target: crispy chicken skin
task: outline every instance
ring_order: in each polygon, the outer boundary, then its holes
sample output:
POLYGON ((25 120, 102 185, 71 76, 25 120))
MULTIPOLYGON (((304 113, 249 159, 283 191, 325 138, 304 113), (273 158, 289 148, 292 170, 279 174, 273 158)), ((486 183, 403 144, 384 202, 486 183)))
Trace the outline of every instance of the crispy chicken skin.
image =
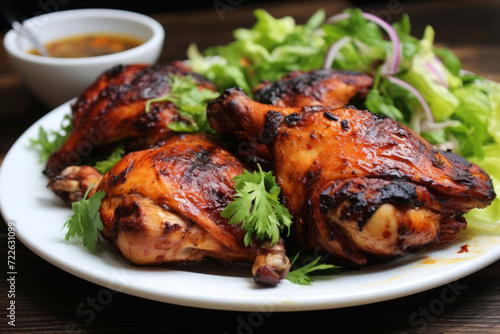
POLYGON ((294 216, 295 240, 304 247, 314 249, 318 247, 331 255, 332 261, 342 264, 360 265, 366 263, 370 257, 389 258, 424 248, 429 245, 452 240, 457 232, 466 226, 463 214, 474 208, 485 208, 495 197, 491 181, 487 174, 477 166, 450 152, 438 151, 413 131, 391 119, 353 108, 335 109, 323 106, 311 106, 300 108, 284 108, 256 103, 236 88, 227 91, 210 105, 210 114, 230 119, 231 129, 246 132, 263 140, 272 155, 277 182, 282 189, 284 203, 294 216))
POLYGON ((129 138, 135 138, 135 149, 145 148, 162 140, 169 136, 172 132, 165 124, 180 120, 176 107, 170 102, 153 103, 149 113, 145 113, 146 102, 150 99, 162 96, 171 90, 167 77, 170 73, 183 76, 192 75, 201 87, 215 90, 214 86, 205 79, 196 75, 180 63, 153 66, 139 65, 117 66, 105 72, 88 88, 82 93, 72 107, 72 119, 74 128, 66 142, 53 154, 49 158, 45 168, 46 175, 50 178, 57 176, 67 166, 79 165, 83 159, 92 153, 97 147, 129 138))
MULTIPOLYGON (((298 71, 292 72, 275 83, 265 82, 258 85, 254 88, 255 99, 261 103, 282 107, 299 107, 315 105, 323 105, 338 108, 344 107, 354 98, 364 98, 373 82, 371 77, 363 73, 348 71, 326 70, 315 70, 304 72, 298 71)), ((252 117, 252 122, 244 122, 245 127, 255 127, 250 131, 246 131, 238 124, 233 121, 233 116, 228 114, 228 107, 223 110, 215 105, 208 109, 211 126, 227 138, 233 152, 243 161, 252 165, 259 163, 267 169, 271 166, 271 157, 265 145, 265 139, 262 132, 265 113, 261 112, 261 105, 252 100, 251 106, 247 106, 248 115, 252 117)), ((244 106, 233 106, 238 110, 244 106)), ((290 109, 281 109, 286 113, 290 109)))
POLYGON ((153 264, 198 261, 206 257, 225 261, 256 262, 253 269, 255 281, 263 285, 275 285, 287 274, 290 264, 284 252, 283 242, 271 246, 255 242, 247 248, 243 241, 245 233, 238 224, 229 224, 227 219, 221 217, 220 213, 235 195, 233 177, 244 172, 245 166, 207 135, 182 135, 172 137, 159 147, 135 152, 128 154, 105 175, 97 190, 106 192, 100 211, 104 227, 102 232, 105 237, 115 243, 125 258, 136 264, 153 264))
POLYGON ((304 72, 300 71, 295 71, 290 73, 274 83, 262 83, 254 88, 254 96, 256 101, 263 103, 281 107, 299 107, 315 105, 322 105, 329 106, 333 108, 341 108, 348 104, 351 99, 356 98, 365 98, 369 89, 373 83, 373 79, 369 76, 359 72, 324 69, 304 72))

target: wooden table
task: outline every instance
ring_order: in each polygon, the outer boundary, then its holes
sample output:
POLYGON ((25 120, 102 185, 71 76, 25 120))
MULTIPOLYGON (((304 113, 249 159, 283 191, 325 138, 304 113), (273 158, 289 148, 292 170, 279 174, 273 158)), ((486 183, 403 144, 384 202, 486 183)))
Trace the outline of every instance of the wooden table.
MULTIPOLYGON (((123 294, 114 294, 109 304, 92 308, 93 312, 82 315, 81 311, 91 309, 87 306, 101 293, 103 288, 73 276, 49 264, 18 242, 16 252, 17 275, 16 288, 16 328, 19 332, 60 333, 75 325, 80 332, 131 332, 160 331, 170 333, 254 333, 277 329, 282 333, 293 333, 299 324, 307 326, 307 332, 404 333, 500 333, 500 286, 497 282, 500 274, 500 261, 455 283, 460 294, 443 308, 432 308, 442 297, 445 287, 390 301, 350 308, 296 313, 277 313, 264 316, 253 313, 206 310, 160 303, 123 294)), ((403 2, 391 0, 381 3, 361 6, 365 10, 391 20, 397 19, 403 11, 411 15, 414 34, 420 37, 426 24, 430 24, 436 29, 436 41, 451 47, 461 59, 464 68, 500 82, 500 2, 494 0, 403 2)), ((353 4, 344 1, 301 1, 245 5, 245 1, 221 1, 240 5, 227 9, 220 17, 214 9, 195 10, 151 15, 166 27, 166 41, 161 60, 166 61, 185 58, 185 51, 191 41, 202 47, 231 41, 231 31, 238 26, 250 27, 254 21, 251 11, 257 7, 263 7, 275 16, 292 15, 301 23, 322 6, 330 16, 353 4)), ((20 134, 29 126, 49 110, 32 97, 7 62, 5 52, 0 50, 0 154, 2 158, 20 134)), ((6 280, 2 279, 0 290, 0 333, 8 328, 6 314, 9 300, 6 280)), ((0 241, 3 272, 7 272, 6 225, 0 222, 0 241)))

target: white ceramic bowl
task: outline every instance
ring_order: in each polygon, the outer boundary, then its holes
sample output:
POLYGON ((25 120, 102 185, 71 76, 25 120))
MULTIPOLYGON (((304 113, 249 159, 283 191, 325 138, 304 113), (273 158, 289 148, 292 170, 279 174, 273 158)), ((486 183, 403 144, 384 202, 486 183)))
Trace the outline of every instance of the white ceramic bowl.
POLYGON ((12 30, 8 31, 4 39, 4 45, 11 64, 19 73, 30 90, 42 101, 49 106, 55 107, 78 95, 98 77, 104 71, 118 64, 125 64, 140 63, 153 64, 157 61, 163 46, 164 36, 164 29, 156 20, 144 15, 127 11, 108 9, 78 9, 51 13, 35 17, 24 21, 24 25, 34 31, 41 41, 45 43, 62 38, 89 33, 117 33, 131 36, 146 41, 140 46, 114 54, 84 58, 59 58, 38 56, 27 52, 33 48, 33 44, 12 30))

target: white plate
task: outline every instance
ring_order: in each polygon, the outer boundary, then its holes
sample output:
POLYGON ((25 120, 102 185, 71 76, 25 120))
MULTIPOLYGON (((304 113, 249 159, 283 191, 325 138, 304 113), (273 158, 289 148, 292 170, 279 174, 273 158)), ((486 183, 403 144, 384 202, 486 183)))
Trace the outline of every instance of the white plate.
POLYGON ((453 243, 440 246, 431 250, 403 258, 336 275, 317 277, 312 286, 299 286, 285 280, 275 288, 260 288, 253 282, 249 266, 239 265, 227 267, 210 262, 177 267, 170 266, 148 267, 133 266, 111 249, 99 248, 96 254, 92 254, 75 242, 67 243, 64 239, 65 231, 61 230, 64 223, 72 213, 46 187, 47 180, 41 172, 44 167, 38 161, 38 153, 29 148, 29 139, 37 135, 39 126, 49 129, 58 129, 63 116, 71 111, 69 101, 48 114, 28 129, 13 146, 4 160, 0 173, 0 204, 5 220, 15 222, 17 236, 27 247, 52 264, 76 276, 114 290, 149 299, 188 306, 228 310, 253 311, 297 311, 344 307, 372 303, 405 296, 446 284, 476 271, 500 259, 500 236, 481 235, 466 233, 453 243), (463 244, 468 244, 469 252, 457 253, 463 244))

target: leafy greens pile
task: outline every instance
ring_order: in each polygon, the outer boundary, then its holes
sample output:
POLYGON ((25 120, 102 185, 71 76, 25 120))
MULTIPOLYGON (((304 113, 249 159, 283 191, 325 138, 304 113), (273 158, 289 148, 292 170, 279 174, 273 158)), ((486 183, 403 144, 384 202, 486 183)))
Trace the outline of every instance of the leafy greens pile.
MULTIPOLYGON (((226 45, 209 48, 202 53, 192 44, 188 50, 188 56, 194 71, 204 75, 214 82, 219 90, 235 86, 242 87, 250 96, 252 87, 263 80, 275 81, 291 71, 330 68, 365 72, 375 77, 374 85, 365 102, 365 107, 374 113, 386 115, 408 126, 438 148, 450 149, 482 167, 492 177, 496 192, 500 194, 500 85, 474 74, 462 70, 459 59, 448 49, 434 46, 434 31, 431 26, 426 27, 422 40, 412 36, 409 17, 404 15, 400 21, 385 27, 358 9, 350 9, 325 21, 325 13, 321 10, 316 13, 303 25, 297 25, 292 17, 274 18, 263 9, 255 10, 257 22, 252 29, 238 29, 234 31, 234 41, 226 45), (384 67, 389 60, 395 60, 393 72, 388 72, 384 67), (384 30, 389 33, 390 39, 385 38, 384 30), (324 61, 329 57, 333 62, 324 61)), ((470 227, 489 230, 500 231, 500 200, 496 199, 487 209, 473 211, 467 215, 470 227)))

